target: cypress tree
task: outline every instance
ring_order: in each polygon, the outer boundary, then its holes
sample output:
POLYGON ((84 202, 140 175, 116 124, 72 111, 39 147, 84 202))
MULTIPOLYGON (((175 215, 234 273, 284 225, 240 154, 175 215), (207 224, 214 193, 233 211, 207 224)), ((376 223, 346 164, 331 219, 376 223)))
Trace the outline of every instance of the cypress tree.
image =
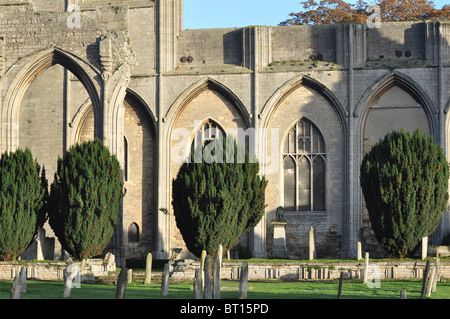
POLYGON ((98 138, 94 141, 86 142, 82 144, 73 146, 63 157, 58 159, 57 170, 54 181, 51 185, 51 189, 49 201, 49 222, 64 249, 76 259, 80 260, 100 255, 105 248, 113 234, 119 216, 121 201, 123 196, 120 165, 116 157, 112 155, 98 138))
POLYGON ((47 211, 47 182, 45 176, 45 170, 40 168, 37 162, 33 158, 30 150, 26 147, 25 151, 19 150, 10 153, 5 152, 0 159, 0 259, 8 261, 15 259, 26 250, 36 237, 38 231, 45 223, 47 211))
POLYGON ((190 252, 200 257, 202 250, 206 250, 208 255, 215 256, 218 246, 222 244, 224 253, 233 247, 241 235, 249 231, 258 224, 264 214, 265 204, 265 189, 267 185, 267 181, 259 176, 259 164, 256 160, 250 162, 248 152, 245 152, 245 161, 239 164, 236 142, 231 143, 232 147, 227 149, 225 140, 217 139, 209 143, 215 143, 215 149, 222 148, 224 161, 205 161, 204 156, 200 163, 191 162, 183 164, 177 176, 173 181, 172 204, 177 225, 190 252))
POLYGON ((444 153, 440 146, 434 144, 432 138, 428 137, 419 130, 411 134, 403 130, 389 133, 364 156, 360 171, 360 180, 363 193, 373 230, 378 241, 385 250, 400 258, 413 254, 423 237, 431 235, 438 227, 441 215, 447 205, 449 169, 444 153))

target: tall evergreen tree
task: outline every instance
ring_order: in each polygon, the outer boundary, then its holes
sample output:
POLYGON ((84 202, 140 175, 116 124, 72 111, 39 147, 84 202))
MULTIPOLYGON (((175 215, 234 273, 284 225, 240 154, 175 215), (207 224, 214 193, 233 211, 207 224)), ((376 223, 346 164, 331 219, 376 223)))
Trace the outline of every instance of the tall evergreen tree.
POLYGON ((223 161, 205 161, 205 155, 200 163, 191 162, 183 164, 176 178, 173 182, 173 199, 172 204, 177 225, 190 252, 200 257, 202 250, 206 250, 208 254, 214 256, 219 246, 222 245, 224 253, 233 247, 241 235, 249 231, 258 224, 264 214, 265 204, 265 189, 267 185, 265 178, 259 176, 259 163, 255 161, 250 161, 248 152, 245 152, 245 161, 239 163, 237 144, 233 141, 227 150, 226 141, 217 139, 209 143, 215 143, 216 151, 222 147, 223 161))
POLYGON ((388 134, 366 154, 362 162, 360 174, 361 185, 373 230, 378 241, 387 251, 400 258, 413 254, 421 239, 432 234, 439 224, 440 218, 448 202, 448 189, 449 167, 442 149, 438 145, 434 144, 432 138, 428 137, 419 130, 411 134, 403 130, 388 134))
POLYGON ((54 181, 51 185, 51 191, 49 201, 49 222, 64 249, 76 259, 80 260, 100 255, 112 237, 120 212, 121 201, 123 196, 120 165, 116 157, 112 155, 99 139, 74 146, 62 157, 58 159, 58 165, 54 181))
POLYGON ((42 227, 45 222, 47 213, 47 182, 45 176, 45 172, 32 157, 31 151, 28 148, 24 150, 19 150, 10 153, 6 152, 0 157, 0 259, 8 261, 15 259, 26 250, 36 237, 38 230, 42 227))

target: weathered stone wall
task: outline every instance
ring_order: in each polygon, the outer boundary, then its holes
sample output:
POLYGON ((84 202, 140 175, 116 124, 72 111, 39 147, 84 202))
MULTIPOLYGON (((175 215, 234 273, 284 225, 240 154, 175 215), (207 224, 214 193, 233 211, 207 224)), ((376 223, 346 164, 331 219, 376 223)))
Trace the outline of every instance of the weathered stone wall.
MULTIPOLYGON (((0 280, 13 280, 16 274, 20 272, 21 267, 25 267, 27 272, 27 278, 41 280, 64 280, 64 275, 67 264, 64 262, 2 262, 0 264, 0 280)), ((87 259, 85 267, 83 270, 83 274, 89 275, 91 278, 101 276, 107 276, 115 272, 116 268, 115 264, 107 265, 103 259, 87 259)), ((73 262, 73 266, 81 267, 81 262, 73 262)))
POLYGON ((178 51, 180 58, 179 64, 191 63, 192 65, 207 64, 211 65, 218 64, 226 64, 241 65, 243 58, 242 52, 243 40, 243 33, 242 29, 203 29, 198 30, 187 30, 183 31, 180 37, 178 47, 178 51), (192 56, 192 62, 187 62, 182 58, 188 58, 192 56), (213 41, 214 45, 210 45, 213 41))
POLYGON ((155 142, 153 125, 149 116, 145 109, 131 99, 127 98, 124 103, 125 112, 124 119, 124 133, 127 143, 127 153, 123 155, 126 162, 126 171, 124 170, 126 175, 124 186, 126 192, 123 204, 123 227, 125 236, 124 241, 128 258, 139 258, 154 250, 156 224, 155 223, 156 212, 154 203, 155 171, 154 159, 155 157, 155 142), (128 235, 129 226, 133 223, 137 223, 139 230, 139 242, 130 242, 128 235))
MULTIPOLYGON (((330 185, 326 190, 326 211, 285 211, 285 217, 287 222, 286 233, 288 257, 307 258, 308 254, 309 232, 310 228, 314 227, 315 233, 317 254, 323 257, 329 257, 338 254, 342 240, 341 236, 342 232, 341 225, 343 206, 342 190, 344 183, 344 134, 342 126, 335 111, 328 101, 315 90, 302 86, 293 91, 279 104, 271 117, 268 127, 279 131, 279 139, 274 145, 279 146, 278 150, 268 150, 272 152, 278 152, 282 153, 289 130, 299 121, 304 118, 309 120, 317 126, 325 140, 326 146, 326 185, 330 185), (289 120, 285 117, 289 113, 289 120)), ((275 219, 275 210, 283 201, 284 186, 282 177, 283 170, 265 175, 269 182, 266 199, 267 206, 267 221, 275 219)), ((271 226, 268 230, 267 239, 268 250, 270 251, 272 239, 272 231, 271 226)), ((280 158, 280 167, 283 167, 282 158, 280 158)), ((269 139, 269 146, 273 145, 269 139)))
POLYGON ((299 26, 277 27, 272 27, 272 38, 273 61, 303 61, 309 59, 316 60, 320 54, 323 61, 336 62, 336 25, 318 25, 316 26, 299 26))
MULTIPOLYGON (((0 73, 1 97, 0 146, 2 151, 29 146, 47 169, 48 177, 52 177, 57 158, 73 143, 100 136, 124 164, 123 136, 129 136, 128 172, 138 174, 137 182, 127 181, 130 191, 119 225, 120 229, 111 242, 119 258, 145 256, 149 249, 162 259, 170 257, 173 248, 184 248, 171 209, 171 182, 180 166, 171 162, 174 143, 171 132, 178 128, 186 128, 194 135, 194 123, 210 118, 225 128, 279 129, 278 146, 282 147, 289 128, 305 116, 322 131, 327 145, 326 186, 326 210, 321 212, 290 212, 286 215, 288 255, 300 259, 308 250, 307 234, 311 226, 316 230, 317 256, 355 256, 357 241, 362 241, 372 253, 377 247, 370 229, 359 184, 359 165, 365 150, 363 141, 379 137, 365 129, 380 122, 387 128, 401 128, 400 116, 405 122, 425 125, 449 157, 449 125, 447 116, 450 97, 450 59, 448 22, 401 23, 383 23, 379 29, 370 29, 364 24, 276 27, 255 26, 239 29, 182 30, 182 0, 106 0, 72 1, 80 6, 81 27, 71 28, 67 23, 71 13, 65 12, 66 1, 36 0, 34 4, 26 0, 9 0, 0 4, 0 73), (388 105, 391 116, 372 117, 380 109, 371 109, 392 88, 401 88, 409 101, 417 101, 423 112, 408 113, 397 103, 388 105), (141 243, 127 248, 127 228, 133 221, 141 227, 141 243), (170 215, 164 215, 159 208, 168 208, 170 215)), ((255 256, 270 256, 273 229, 271 224, 276 208, 283 205, 283 168, 281 164, 273 171, 262 170, 269 180, 266 215, 246 240, 255 256)), ((450 230, 450 213, 444 213, 440 226, 431 239, 437 242, 450 230)), ((271 151, 269 141, 257 139, 255 149, 271 151)))
MULTIPOLYGON (((266 280, 271 279, 288 281, 303 280, 334 280, 339 279, 341 272, 344 272, 345 279, 360 279, 364 278, 364 262, 342 262, 330 264, 317 261, 308 261, 310 262, 266 263, 248 263, 249 269, 249 280, 266 280)), ((380 280, 389 279, 423 279, 424 271, 426 267, 426 262, 422 261, 412 262, 379 262, 375 261, 369 263, 369 266, 378 267, 379 270, 380 280)), ((195 270, 200 266, 198 262, 186 261, 181 263, 172 262, 170 269, 172 278, 190 280, 194 277, 195 270)), ((239 280, 240 268, 243 263, 235 262, 223 262, 221 269, 221 279, 235 280, 239 280)), ((439 270, 441 278, 450 278, 450 263, 441 261, 439 270)))
MULTIPOLYGON (((176 150, 180 151, 181 143, 185 143, 184 146, 189 150, 197 130, 201 129, 201 125, 206 121, 211 120, 219 124, 225 133, 229 130, 246 129, 246 125, 234 104, 225 96, 217 91, 206 87, 196 95, 181 109, 174 126, 174 131, 179 130, 186 130, 191 133, 186 137, 179 136, 179 133, 174 135, 171 141, 171 148, 174 152, 171 154, 170 163, 170 174, 171 180, 175 179, 183 161, 182 153, 174 154, 176 150)), ((177 227, 173 214, 171 214, 171 231, 174 248, 183 248, 185 245, 177 227)), ((187 251, 182 254, 185 255, 187 251)), ((171 193, 171 189, 168 191, 171 193)))

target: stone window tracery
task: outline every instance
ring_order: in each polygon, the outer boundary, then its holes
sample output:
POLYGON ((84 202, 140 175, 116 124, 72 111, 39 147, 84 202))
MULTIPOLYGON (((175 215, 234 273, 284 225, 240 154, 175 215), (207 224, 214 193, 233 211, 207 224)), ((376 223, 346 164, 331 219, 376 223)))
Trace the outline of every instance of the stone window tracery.
POLYGON ((285 141, 283 153, 284 201, 284 209, 287 211, 325 211, 325 187, 326 159, 326 151, 324 138, 319 130, 312 122, 307 119, 302 119, 291 128, 285 141))
POLYGON ((197 131, 194 136, 191 149, 192 151, 196 150, 201 149, 205 142, 214 140, 216 138, 225 138, 225 132, 220 125, 216 122, 210 119, 204 121, 201 126, 197 131))

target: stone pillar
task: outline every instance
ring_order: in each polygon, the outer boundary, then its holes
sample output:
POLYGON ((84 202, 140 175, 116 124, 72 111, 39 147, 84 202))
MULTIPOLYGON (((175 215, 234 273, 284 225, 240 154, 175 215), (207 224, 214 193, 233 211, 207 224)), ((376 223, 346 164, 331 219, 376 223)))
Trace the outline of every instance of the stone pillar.
MULTIPOLYGON (((166 81, 165 80, 164 74, 171 70, 175 69, 177 61, 177 40, 183 27, 183 0, 155 0, 156 49, 156 71, 159 75, 156 78, 156 105, 157 139, 160 150, 157 161, 159 163, 158 168, 158 182, 157 207, 163 208, 167 207, 171 207, 171 199, 167 190, 171 187, 169 175, 170 168, 169 165, 170 159, 168 133, 165 121, 165 115, 170 106, 170 102, 166 102, 164 94, 166 81)), ((170 259, 171 243, 172 238, 170 234, 171 224, 170 216, 158 210, 157 213, 158 237, 155 250, 158 252, 155 258, 160 259, 170 259)))

